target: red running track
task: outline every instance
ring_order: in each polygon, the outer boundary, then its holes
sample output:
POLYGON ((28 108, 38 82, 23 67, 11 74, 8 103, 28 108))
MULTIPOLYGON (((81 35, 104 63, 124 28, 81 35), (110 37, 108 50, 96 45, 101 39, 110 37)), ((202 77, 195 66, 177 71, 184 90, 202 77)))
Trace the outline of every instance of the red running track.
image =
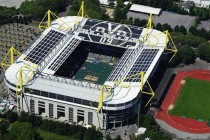
POLYGON ((181 83, 180 85, 182 79, 183 79, 186 77, 191 77, 199 79, 206 80, 210 81, 210 70, 191 70, 189 71, 178 71, 178 72, 163 102, 161 106, 162 111, 157 112, 155 118, 158 119, 165 121, 166 123, 172 127, 181 131, 185 131, 185 132, 201 134, 204 133, 210 133, 210 126, 209 128, 206 124, 206 122, 199 122, 198 120, 187 118, 183 118, 179 116, 171 115, 168 113, 168 109, 170 105, 174 105, 182 87, 181 83))

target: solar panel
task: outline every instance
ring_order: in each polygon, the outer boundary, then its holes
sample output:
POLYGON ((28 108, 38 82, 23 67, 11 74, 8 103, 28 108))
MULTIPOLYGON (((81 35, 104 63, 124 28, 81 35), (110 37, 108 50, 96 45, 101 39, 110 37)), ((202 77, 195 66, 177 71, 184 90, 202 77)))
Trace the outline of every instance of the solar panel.
POLYGON ((127 77, 130 77, 125 79, 124 78, 124 82, 139 82, 141 81, 141 77, 139 75, 133 76, 131 76, 137 74, 142 71, 145 72, 146 72, 153 61, 155 57, 159 50, 160 49, 143 49, 141 53, 132 67, 127 75, 127 77))
POLYGON ((47 34, 33 49, 26 57, 25 60, 28 60, 32 62, 32 63, 39 64, 41 63, 41 59, 42 61, 52 49, 53 48, 57 45, 59 41, 64 35, 63 33, 58 32, 54 30, 50 30, 47 34))
POLYGON ((108 81, 114 81, 119 80, 120 72, 122 72, 123 67, 124 68, 128 61, 127 61, 131 55, 134 51, 136 49, 127 49, 126 51, 121 58, 117 65, 111 73, 107 80, 108 81))
POLYGON ((83 37, 86 41, 96 42, 104 44, 112 45, 124 48, 128 48, 130 46, 136 46, 136 42, 139 42, 136 40, 139 40, 139 37, 143 29, 138 27, 125 25, 110 22, 106 21, 102 21, 98 20, 88 19, 84 25, 80 27, 82 28, 79 34, 79 36, 83 37))
POLYGON ((68 57, 75 49, 81 41, 79 39, 73 38, 68 44, 62 51, 59 55, 48 68, 55 71, 59 68, 68 57))

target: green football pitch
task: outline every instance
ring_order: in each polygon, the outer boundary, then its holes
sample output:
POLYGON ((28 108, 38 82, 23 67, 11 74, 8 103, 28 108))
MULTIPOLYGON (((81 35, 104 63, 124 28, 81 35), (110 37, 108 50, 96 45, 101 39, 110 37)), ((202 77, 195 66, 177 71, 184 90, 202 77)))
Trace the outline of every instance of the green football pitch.
POLYGON ((197 119, 201 119, 205 121, 210 120, 210 82, 202 80, 191 78, 184 78, 185 82, 181 90, 175 103, 174 107, 170 112, 170 114, 180 116, 185 116, 188 118, 197 119))
POLYGON ((96 64, 89 62, 85 62, 83 65, 75 75, 74 79, 80 80, 87 81, 101 85, 103 85, 105 81, 106 80, 113 69, 115 67, 108 65, 110 64, 104 63, 100 63, 96 64))

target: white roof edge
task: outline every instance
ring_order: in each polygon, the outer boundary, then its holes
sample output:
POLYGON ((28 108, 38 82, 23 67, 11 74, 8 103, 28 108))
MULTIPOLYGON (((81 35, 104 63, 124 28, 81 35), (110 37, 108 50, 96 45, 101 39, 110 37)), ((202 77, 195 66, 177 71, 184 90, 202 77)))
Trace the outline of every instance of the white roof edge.
POLYGON ((156 8, 148 6, 136 4, 132 4, 132 5, 129 10, 132 11, 140 12, 144 13, 148 13, 148 14, 152 13, 154 15, 159 15, 162 9, 160 8, 156 8))

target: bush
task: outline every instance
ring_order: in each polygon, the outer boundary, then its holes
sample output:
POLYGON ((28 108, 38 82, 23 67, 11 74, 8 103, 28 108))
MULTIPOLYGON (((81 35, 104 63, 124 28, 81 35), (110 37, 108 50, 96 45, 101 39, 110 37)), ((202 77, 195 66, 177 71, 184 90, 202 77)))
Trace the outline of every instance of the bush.
POLYGON ((0 119, 0 134, 3 135, 6 133, 7 133, 7 131, 9 127, 9 122, 8 121, 4 119, 0 119))
POLYGON ((9 134, 11 140, 39 140, 41 139, 39 135, 36 131, 32 126, 30 123, 21 122, 18 122, 14 123, 11 127, 9 134))
POLYGON ((6 119, 11 123, 13 123, 17 121, 18 115, 17 113, 13 112, 10 110, 6 112, 5 115, 6 119))

